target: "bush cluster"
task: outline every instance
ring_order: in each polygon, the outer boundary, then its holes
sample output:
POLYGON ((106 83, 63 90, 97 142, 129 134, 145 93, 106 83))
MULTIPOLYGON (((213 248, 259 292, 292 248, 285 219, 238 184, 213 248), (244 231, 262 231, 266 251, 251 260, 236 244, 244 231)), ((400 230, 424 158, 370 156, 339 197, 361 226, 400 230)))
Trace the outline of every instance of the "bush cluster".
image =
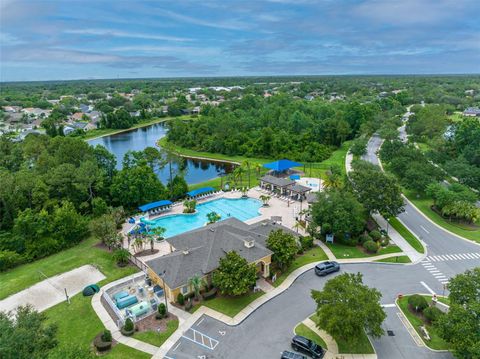
POLYGON ((372 239, 373 240, 377 242, 382 238, 382 234, 378 230, 374 230, 370 232, 370 236, 372 239))
POLYGON ((301 246, 301 250, 304 251, 305 251, 313 247, 313 237, 309 236, 305 236, 304 238, 303 236, 299 238, 299 241, 301 246))
POLYGON ((439 319, 444 313, 438 308, 433 306, 429 306, 423 310, 423 314, 428 321, 432 323, 439 319))
POLYGON ((372 240, 369 240, 363 243, 363 247, 367 252, 371 253, 375 253, 378 251, 379 247, 377 243, 372 240))
POLYGON ((428 307, 428 302, 423 296, 416 294, 411 296, 408 299, 408 303, 411 308, 417 312, 423 312, 424 309, 428 307))
POLYGON ((181 293, 180 292, 177 296, 177 300, 178 304, 183 305, 184 305, 185 301, 184 295, 181 293))
POLYGON ((166 307, 164 303, 160 303, 158 306, 158 311, 156 315, 157 320, 158 319, 162 319, 166 317, 167 313, 166 307))

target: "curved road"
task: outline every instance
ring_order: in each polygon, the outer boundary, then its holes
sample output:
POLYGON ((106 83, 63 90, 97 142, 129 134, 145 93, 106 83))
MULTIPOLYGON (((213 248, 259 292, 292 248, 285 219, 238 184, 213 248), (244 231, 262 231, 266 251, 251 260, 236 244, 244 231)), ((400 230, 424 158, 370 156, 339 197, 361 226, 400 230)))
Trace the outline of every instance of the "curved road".
MULTIPOLYGON (((422 262, 414 265, 403 265, 372 263, 342 265, 342 272, 362 273, 366 284, 379 290, 383 295, 382 300, 388 317, 383 325, 385 330, 393 331, 393 336, 386 335, 373 341, 379 359, 400 359, 423 358, 441 359, 454 357, 449 352, 434 352, 416 344, 399 317, 399 309, 393 305, 398 294, 435 292, 441 295, 445 292, 445 285, 450 277, 480 265, 480 246, 452 235, 429 221, 407 202, 405 207, 406 211, 399 216, 403 223, 426 244, 428 255, 422 262)), ((281 351, 288 349, 294 326, 313 313, 316 307, 310 296, 311 289, 321 289, 326 281, 331 278, 318 278, 311 269, 298 278, 290 288, 259 308, 238 326, 232 327, 206 316, 201 317, 170 350, 166 358, 176 359, 249 358, 275 359, 280 357, 281 351)), ((364 159, 378 165, 377 153, 382 141, 379 137, 373 136, 368 143, 368 151, 364 159)))

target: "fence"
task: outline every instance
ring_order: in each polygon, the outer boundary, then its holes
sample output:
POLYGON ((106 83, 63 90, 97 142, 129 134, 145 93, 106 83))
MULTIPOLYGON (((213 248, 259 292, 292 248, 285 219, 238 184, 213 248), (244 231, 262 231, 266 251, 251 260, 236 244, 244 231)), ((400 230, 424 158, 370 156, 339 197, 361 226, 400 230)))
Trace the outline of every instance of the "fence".
POLYGON ((133 255, 131 253, 129 256, 129 261, 136 266, 142 271, 146 274, 148 269, 148 266, 142 261, 133 255))
POLYGON ((117 319, 116 323, 118 328, 121 328, 124 324, 124 319, 122 314, 115 304, 113 302, 109 295, 105 292, 102 295, 102 297, 107 303, 118 319, 117 319))

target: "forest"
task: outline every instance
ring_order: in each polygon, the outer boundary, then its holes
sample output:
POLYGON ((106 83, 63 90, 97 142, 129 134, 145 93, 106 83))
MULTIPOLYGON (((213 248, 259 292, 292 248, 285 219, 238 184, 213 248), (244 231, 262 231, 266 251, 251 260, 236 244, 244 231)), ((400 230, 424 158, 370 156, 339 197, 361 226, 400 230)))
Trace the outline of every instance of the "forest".
POLYGON ((329 157, 332 151, 345 141, 353 138, 362 133, 371 133, 379 127, 385 119, 399 115, 403 110, 402 104, 394 99, 384 99, 369 103, 312 101, 299 100, 287 95, 281 94, 267 98, 250 96, 246 96, 239 100, 232 100, 223 106, 208 108, 198 120, 186 122, 180 120, 169 122, 168 140, 179 146, 201 151, 265 158, 289 158, 293 160, 309 162, 320 162, 329 157))
POLYGON ((154 172, 155 166, 165 165, 162 155, 153 147, 141 152, 130 152, 126 154, 123 168, 119 171, 115 169, 116 161, 115 157, 100 145, 93 147, 78 138, 41 135, 30 135, 22 142, 12 142, 5 136, 0 137, 0 232, 0 272, 19 264, 40 258, 77 244, 89 235, 91 221, 107 214, 116 221, 117 225, 121 225, 126 215, 139 205, 162 198, 172 198, 182 196, 187 190, 187 185, 181 176, 173 178, 172 184, 163 185, 154 172))

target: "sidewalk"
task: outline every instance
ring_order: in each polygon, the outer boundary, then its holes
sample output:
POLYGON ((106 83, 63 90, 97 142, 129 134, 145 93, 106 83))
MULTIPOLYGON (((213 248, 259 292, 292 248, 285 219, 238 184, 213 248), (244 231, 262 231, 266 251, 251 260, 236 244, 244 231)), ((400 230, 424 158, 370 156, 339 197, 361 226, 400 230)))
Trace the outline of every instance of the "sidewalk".
MULTIPOLYGON (((388 234, 392 241, 411 259, 412 263, 416 263, 423 259, 427 255, 426 250, 424 254, 418 253, 392 226, 388 226, 388 234)), ((381 229, 387 230, 387 221, 382 216, 378 214, 371 215, 377 223, 381 229)), ((353 155, 348 152, 345 161, 345 166, 347 174, 353 170, 351 164, 353 160, 353 155)), ((381 169, 383 170, 382 166, 380 161, 379 161, 381 169)))

